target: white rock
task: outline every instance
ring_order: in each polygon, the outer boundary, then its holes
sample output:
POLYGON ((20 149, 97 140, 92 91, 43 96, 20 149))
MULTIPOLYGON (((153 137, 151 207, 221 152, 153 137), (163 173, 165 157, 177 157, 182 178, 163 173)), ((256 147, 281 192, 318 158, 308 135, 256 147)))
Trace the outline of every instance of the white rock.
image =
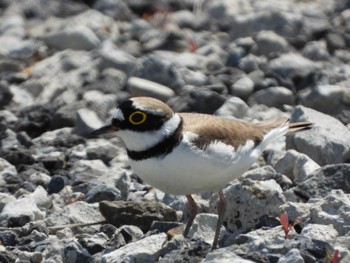
POLYGON ((333 225, 334 229, 338 232, 340 236, 344 235, 350 231, 350 225, 346 222, 349 222, 350 218, 350 200, 349 196, 344 194, 342 190, 332 190, 325 198, 319 199, 310 199, 308 203, 312 204, 310 218, 311 223, 325 225, 333 225))
POLYGON ((86 135, 93 131, 94 130, 103 126, 104 125, 103 123, 94 111, 90 111, 92 110, 85 108, 83 108, 78 110, 76 118, 74 132, 80 135, 86 135))
POLYGON ((93 204, 89 204, 81 201, 78 201, 71 204, 64 206, 62 210, 56 211, 52 213, 47 217, 45 219, 46 224, 49 226, 58 226, 75 223, 89 223, 101 221, 105 220, 99 211, 98 205, 97 203, 93 204))
POLYGON ((160 234, 149 236, 145 238, 132 243, 130 243, 122 247, 102 256, 102 263, 120 263, 118 262, 131 263, 135 262, 152 263, 158 260, 163 243, 167 241, 167 237, 165 233, 160 233, 160 234))
POLYGON ((11 195, 7 193, 0 193, 0 214, 6 204, 12 202, 13 202, 17 199, 11 195))
POLYGON ((305 262, 298 249, 291 249, 288 253, 279 259, 277 263, 303 263, 305 262))
POLYGON ((68 27, 64 29, 57 32, 53 32, 42 36, 45 43, 49 46, 59 50, 69 49, 82 50, 91 50, 98 47, 101 42, 92 30, 86 26, 82 25, 79 25, 74 27, 68 27))
POLYGON ((301 235, 303 235, 310 238, 324 241, 333 244, 338 236, 338 232, 334 229, 333 225, 329 225, 311 224, 307 224, 302 230, 301 235))
POLYGON ((232 251, 232 249, 228 247, 229 248, 223 248, 212 251, 207 254, 205 259, 200 262, 204 263, 253 263, 254 261, 247 260, 240 257, 232 251))
POLYGON ((278 216, 282 213, 280 206, 286 202, 283 192, 279 184, 277 184, 275 180, 259 181, 253 181, 249 179, 244 179, 241 184, 239 183, 235 183, 224 189, 224 194, 226 195, 227 203, 226 213, 224 219, 227 224, 227 228, 232 231, 243 230, 253 227, 258 223, 258 219, 263 215, 278 216))
POLYGON ((155 82, 140 78, 134 77, 130 77, 127 82, 128 86, 128 90, 131 94, 133 96, 147 96, 156 98, 163 101, 166 101, 175 95, 175 92, 171 89, 166 86, 160 84, 155 82))
POLYGON ((230 98, 226 100, 224 104, 217 110, 216 109, 215 115, 224 116, 231 116, 236 118, 243 119, 249 115, 250 110, 247 104, 241 99, 237 97, 230 97, 230 98))
POLYGON ((254 82, 249 77, 245 76, 243 76, 243 77, 237 80, 230 88, 230 92, 235 96, 239 97, 243 99, 247 99, 254 89, 254 82))
POLYGON ((285 105, 294 105, 294 96, 292 91, 284 87, 269 87, 256 92, 250 96, 249 100, 249 104, 263 104, 269 107, 275 107, 281 109, 283 109, 284 104, 285 105))
POLYGON ((320 168, 320 166, 309 157, 307 155, 298 152, 294 150, 288 150, 283 157, 278 160, 274 167, 276 171, 283 174, 287 176, 296 183, 299 183, 305 180, 311 173, 320 168))
POLYGON ((297 106, 293 112, 291 118, 291 122, 303 121, 307 120, 313 123, 312 129, 305 131, 292 134, 287 137, 287 148, 296 150, 300 152, 304 153, 320 165, 342 163, 350 159, 350 139, 350 132, 347 127, 335 118, 312 109, 301 106, 297 106))
MULTIPOLYGON (((190 238, 198 238, 204 240, 207 244, 212 244, 214 237, 215 234, 218 217, 218 215, 214 214, 213 214, 202 213, 197 215, 190 229, 188 236, 190 238)), ((220 236, 221 237, 224 232, 225 231, 223 227, 221 227, 220 236)))

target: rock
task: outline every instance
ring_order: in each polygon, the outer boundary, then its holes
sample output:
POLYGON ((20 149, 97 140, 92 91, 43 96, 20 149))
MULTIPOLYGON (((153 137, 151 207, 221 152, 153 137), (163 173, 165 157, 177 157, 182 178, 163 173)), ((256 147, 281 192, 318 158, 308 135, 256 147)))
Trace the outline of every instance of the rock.
POLYGON ((139 62, 135 57, 128 53, 122 50, 115 47, 113 43, 109 41, 105 41, 98 52, 99 53, 100 61, 98 66, 101 71, 107 68, 114 68, 120 70, 128 76, 134 75, 134 74, 140 66, 139 62))
POLYGON ((299 99, 301 104, 305 106, 327 114, 331 115, 346 124, 350 122, 350 90, 348 87, 335 85, 320 85, 314 88, 309 88, 302 91, 298 94, 299 99))
POLYGON ((130 9, 129 9, 127 4, 122 1, 101 0, 99 0, 94 2, 93 7, 95 9, 108 16, 113 18, 117 20, 128 20, 130 19, 132 14, 130 9))
POLYGON ((56 32, 52 32, 42 36, 44 42, 50 47, 60 50, 70 49, 79 50, 91 50, 97 48, 101 42, 92 30, 86 26, 80 25, 81 26, 70 27, 56 32))
POLYGON ((253 263, 254 261, 244 259, 235 253, 229 248, 220 248, 208 253, 205 258, 202 262, 205 263, 253 263))
POLYGON ((6 247, 11 246, 11 247, 16 245, 17 241, 16 240, 18 237, 19 236, 15 233, 11 231, 1 231, 0 234, 0 240, 2 245, 6 247))
POLYGON ((1 158, 0 159, 0 185, 4 185, 5 183, 5 178, 10 177, 16 176, 17 175, 17 171, 15 166, 14 166, 5 159, 1 158))
POLYGON ((171 89, 163 85, 147 80, 135 77, 130 77, 132 78, 129 78, 127 83, 128 87, 128 91, 130 92, 133 97, 138 96, 145 96, 152 97, 156 98, 165 102, 169 99, 175 95, 174 91, 171 89))
POLYGON ((149 80, 166 86, 177 92, 184 86, 184 82, 183 77, 176 65, 162 58, 155 55, 150 55, 142 58, 142 66, 136 75, 137 77, 149 80))
MULTIPOLYGON (((86 223, 99 222, 104 220, 104 219, 98 210, 97 204, 89 204, 85 202, 79 201, 64 206, 62 210, 53 212, 45 218, 45 223, 46 221, 47 226, 58 226, 75 223, 86 223)), ((53 233, 59 229, 52 229, 53 233)), ((76 231, 74 228, 71 230, 76 231)))
POLYGON ((241 99, 237 97, 229 97, 231 98, 227 99, 221 107, 215 111, 214 115, 225 116, 231 116, 240 119, 244 119, 250 116, 250 110, 247 104, 241 99))
POLYGON ((71 263, 84 262, 88 263, 93 262, 93 258, 92 257, 86 249, 82 247, 82 245, 75 240, 71 240, 71 241, 67 243, 64 247, 63 252, 63 258, 64 262, 71 263))
POLYGON ((76 119, 74 131, 76 134, 83 135, 87 135, 91 133, 94 130, 103 126, 102 122, 98 117, 95 112, 90 110, 86 108, 84 108, 77 111, 76 119))
POLYGON ((272 53, 283 53, 287 51, 288 49, 288 43, 285 39, 274 32, 272 31, 260 31, 256 36, 255 40, 257 52, 261 55, 268 56, 272 53))
POLYGON ((275 107, 281 109, 283 109, 284 105, 294 105, 295 101, 294 95, 292 91, 284 87, 270 87, 256 92, 251 95, 249 99, 249 104, 263 104, 269 107, 275 107))
POLYGON ((183 262, 201 262, 211 249, 210 245, 202 241, 198 240, 198 241, 194 240, 190 245, 190 246, 186 244, 182 237, 178 237, 179 235, 176 236, 176 238, 175 242, 170 241, 169 248, 170 249, 175 246, 179 247, 179 249, 174 249, 169 253, 167 254, 158 261, 160 263, 183 262))
POLYGON ((4 207, 0 214, 0 222, 2 222, 2 225, 5 225, 9 227, 13 227, 22 226, 31 221, 41 220, 44 219, 44 214, 38 207, 33 199, 29 197, 21 198, 11 202, 8 202, 4 207))
POLYGON ((152 235, 144 238, 140 240, 126 245, 118 249, 106 254, 102 256, 102 263, 111 263, 124 262, 128 263, 135 262, 142 262, 149 263, 156 262, 159 258, 163 243, 166 241, 166 233, 160 233, 162 234, 152 235))
POLYGON ((49 195, 56 193, 58 193, 63 189, 65 185, 65 181, 64 177, 60 176, 53 176, 47 186, 47 191, 49 195))
POLYGON ((1 108, 5 107, 6 105, 10 103, 13 97, 13 95, 9 88, 4 83, 0 82, 0 102, 1 108))
MULTIPOLYGON (((345 222, 349 221, 350 216, 349 212, 350 206, 349 207, 350 201, 348 195, 344 194, 343 190, 331 190, 326 196, 321 198, 315 199, 310 199, 309 203, 311 204, 310 217, 310 223, 324 225, 333 225, 334 229, 342 236, 349 232, 350 227, 345 222)), ((334 236, 335 232, 331 231, 332 235, 330 236, 334 236)))
POLYGON ((0 214, 6 204, 12 202, 13 202, 17 199, 11 195, 7 193, 0 193, 0 214))
POLYGON ((223 190, 226 197, 227 203, 226 213, 224 218, 224 222, 229 230, 233 231, 249 229, 257 224, 260 217, 264 215, 275 216, 279 216, 282 212, 280 206, 285 203, 285 198, 282 190, 275 180, 259 181, 254 181, 249 179, 245 179, 240 183, 235 183, 223 190))
POLYGON ((93 139, 95 140, 91 140, 87 141, 86 150, 88 160, 89 159, 99 159, 106 163, 110 162, 112 159, 119 155, 123 152, 120 148, 115 145, 108 140, 98 139, 93 139))
POLYGON ((321 167, 309 157, 306 155, 298 152, 294 150, 288 150, 283 157, 280 158, 275 165, 274 168, 277 172, 281 173, 289 177, 293 182, 297 183, 301 183, 306 180, 309 176, 311 174, 315 171, 321 167))
POLYGON ((179 96, 174 97, 167 102, 172 109, 177 112, 198 112, 211 114, 215 112, 219 108, 221 107, 226 100, 225 97, 215 92, 209 90, 203 87, 199 89, 193 86, 185 86, 180 92, 179 96))
POLYGON ((333 225, 329 225, 311 224, 307 224, 302 230, 301 235, 303 235, 306 237, 312 238, 313 239, 325 241, 331 244, 333 244, 338 236, 338 232, 334 229, 333 225), (328 233, 325 236, 324 233, 328 233))
POLYGON ((327 61, 330 59, 330 55, 328 52, 326 44, 324 41, 314 41, 309 43, 304 47, 304 48, 302 52, 303 56, 311 60, 316 61, 327 61))
POLYGON ((278 263, 303 263, 305 262, 303 258, 300 254, 299 250, 295 248, 296 249, 292 249, 285 255, 278 260, 278 263))
POLYGON ((161 203, 148 201, 141 202, 127 201, 116 201, 114 202, 104 201, 100 203, 100 210, 102 214, 106 219, 107 222, 114 225, 118 227, 125 224, 129 224, 134 225, 140 227, 142 231, 147 232, 150 228, 153 221, 173 221, 177 220, 176 211, 161 203))
POLYGON ((75 236, 80 245, 87 250, 87 252, 91 255, 101 252, 106 248, 106 244, 108 240, 108 236, 104 233, 98 233, 93 235, 85 234, 79 234, 75 236))
POLYGON ((287 149, 294 149, 299 152, 304 153, 318 164, 322 165, 347 162, 350 158, 350 142, 345 138, 350 138, 350 131, 339 121, 330 116, 324 114, 309 108, 301 106, 297 106, 294 110, 291 117, 291 122, 304 121, 306 120, 315 123, 310 130, 292 134, 287 137, 286 144, 287 149))
POLYGON ((84 200, 89 203, 93 203, 100 202, 104 200, 110 201, 121 200, 122 198, 121 193, 118 189, 113 186, 108 186, 103 184, 99 184, 101 185, 92 186, 86 194, 84 200))
POLYGON ((292 182, 289 178, 282 174, 278 174, 271 166, 267 165, 267 166, 260 167, 255 169, 252 169, 246 172, 242 175, 241 179, 248 179, 256 181, 264 181, 273 180, 280 185, 281 188, 285 190, 286 189, 290 188, 292 186, 292 182))
POLYGON ((260 65, 261 64, 263 63, 263 59, 252 54, 248 54, 247 56, 243 57, 240 61, 238 65, 238 68, 248 74, 249 73, 259 69, 260 65))
POLYGON ((254 83, 249 77, 245 76, 243 76, 243 77, 237 80, 230 88, 230 93, 233 95, 238 97, 242 99, 247 99, 254 89, 254 83))
MULTIPOLYGON (((188 234, 188 238, 195 239, 199 239, 209 244, 212 244, 215 234, 218 217, 216 214, 210 214, 202 213, 197 215, 192 225, 188 234)), ((221 228, 220 235, 221 238, 222 236, 225 228, 221 228)))
POLYGON ((324 166, 318 169, 313 172, 302 182, 297 185, 294 190, 297 194, 307 199, 312 198, 318 198, 325 197, 331 190, 340 189, 347 193, 350 192, 349 182, 350 178, 350 164, 336 164, 324 166))
POLYGON ((0 57, 4 57, 9 58, 23 60, 30 59, 38 48, 38 45, 32 40, 24 40, 14 36, 0 36, 0 41, 2 44, 0 51, 0 57))

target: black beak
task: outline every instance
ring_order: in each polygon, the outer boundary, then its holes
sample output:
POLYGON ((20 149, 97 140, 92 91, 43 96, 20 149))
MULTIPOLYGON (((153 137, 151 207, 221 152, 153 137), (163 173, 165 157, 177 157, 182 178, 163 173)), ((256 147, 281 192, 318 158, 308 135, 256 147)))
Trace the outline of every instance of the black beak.
POLYGON ((95 136, 99 135, 113 132, 118 130, 118 128, 112 125, 107 125, 105 126, 104 126, 91 132, 90 134, 91 136, 95 136))

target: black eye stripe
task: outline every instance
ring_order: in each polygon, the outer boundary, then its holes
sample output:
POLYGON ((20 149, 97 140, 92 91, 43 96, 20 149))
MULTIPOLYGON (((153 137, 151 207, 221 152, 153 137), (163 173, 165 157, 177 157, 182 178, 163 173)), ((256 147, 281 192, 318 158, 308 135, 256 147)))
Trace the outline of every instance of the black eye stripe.
POLYGON ((118 109, 119 108, 122 112, 125 117, 125 120, 119 120, 113 119, 112 124, 123 130, 144 131, 152 131, 157 130, 171 117, 164 115, 155 115, 149 112, 146 112, 136 108, 133 106, 133 102, 131 100, 127 100, 119 105, 118 109), (143 114, 147 115, 146 116, 145 120, 139 123, 139 121, 143 120, 143 114))

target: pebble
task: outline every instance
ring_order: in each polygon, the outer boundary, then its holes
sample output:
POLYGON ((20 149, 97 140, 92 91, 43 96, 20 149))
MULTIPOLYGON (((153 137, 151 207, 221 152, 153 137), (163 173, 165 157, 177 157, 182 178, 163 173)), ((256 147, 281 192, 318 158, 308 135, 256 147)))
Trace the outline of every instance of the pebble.
POLYGON ((175 95, 175 92, 171 89, 163 85, 147 80, 135 77, 132 77, 127 80, 128 90, 132 96, 145 96, 152 97, 156 98, 165 102, 175 95))
POLYGON ((284 87, 269 87, 256 92, 252 94, 249 98, 249 103, 252 104, 263 104, 269 107, 275 107, 280 109, 284 109, 284 105, 294 105, 295 103, 295 97, 292 91, 284 87))

